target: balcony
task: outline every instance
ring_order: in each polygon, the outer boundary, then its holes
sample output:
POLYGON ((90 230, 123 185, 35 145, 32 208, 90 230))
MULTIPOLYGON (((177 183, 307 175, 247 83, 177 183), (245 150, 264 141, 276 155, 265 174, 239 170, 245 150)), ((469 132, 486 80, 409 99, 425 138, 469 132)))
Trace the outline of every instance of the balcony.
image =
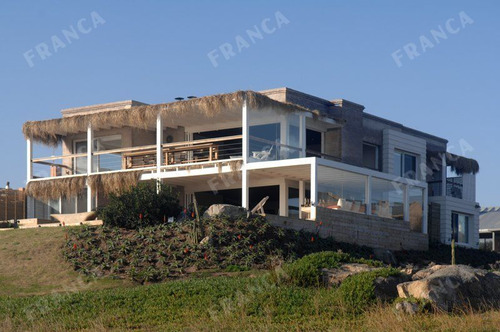
POLYGON ((443 192, 443 186, 442 181, 432 181, 428 183, 429 187, 429 196, 443 196, 452 197, 460 199, 463 199, 463 177, 460 176, 456 177, 451 177, 446 179, 446 193, 443 192))

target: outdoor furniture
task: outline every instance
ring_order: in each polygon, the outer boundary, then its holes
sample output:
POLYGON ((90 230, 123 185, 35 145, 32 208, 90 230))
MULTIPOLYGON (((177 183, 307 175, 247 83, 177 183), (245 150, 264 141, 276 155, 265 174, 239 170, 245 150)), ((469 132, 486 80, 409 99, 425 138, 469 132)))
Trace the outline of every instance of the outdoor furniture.
POLYGON ((263 151, 253 151, 252 154, 252 158, 256 159, 260 161, 264 161, 268 160, 270 155, 271 155, 273 148, 273 146, 271 146, 266 148, 266 147, 261 150, 263 151))
POLYGON ((251 211, 251 214, 255 214, 255 213, 259 212, 260 215, 265 216, 265 214, 264 207, 269 198, 269 196, 265 196, 251 211))

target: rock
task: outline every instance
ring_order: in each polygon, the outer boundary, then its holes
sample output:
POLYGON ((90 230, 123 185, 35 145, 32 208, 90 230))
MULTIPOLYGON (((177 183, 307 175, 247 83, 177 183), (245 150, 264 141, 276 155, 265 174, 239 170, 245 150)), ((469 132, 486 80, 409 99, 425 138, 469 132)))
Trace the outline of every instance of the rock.
POLYGON ((426 278, 432 274, 433 273, 443 268, 447 267, 447 265, 432 265, 431 267, 424 269, 421 270, 413 274, 412 279, 413 281, 420 280, 426 278))
POLYGON ((419 299, 427 299, 439 308, 446 311, 450 311, 454 309, 467 309, 471 307, 475 309, 480 309, 485 305, 500 308, 500 275, 483 270, 477 269, 462 265, 435 266, 422 272, 419 276, 424 278, 408 282, 402 283, 397 286, 399 296, 403 298, 413 297, 419 299))
POLYGON ((231 218, 237 218, 242 217, 247 215, 247 211, 244 208, 232 205, 226 204, 215 204, 210 206, 204 214, 203 217, 207 218, 219 215, 225 215, 231 218))
POLYGON ((410 315, 415 315, 419 310, 419 306, 418 304, 405 301, 404 302, 400 302, 396 304, 396 310, 410 315))
POLYGON ((347 277, 364 272, 367 272, 379 269, 365 264, 351 263, 353 264, 343 264, 340 268, 330 269, 323 269, 323 273, 322 280, 325 285, 329 287, 332 286, 339 286, 347 277))
POLYGON ((394 255, 390 250, 377 248, 373 250, 375 258, 379 260, 388 265, 396 266, 397 265, 397 261, 394 255))
POLYGON ((398 284, 408 281, 408 276, 403 274, 399 276, 391 276, 386 278, 382 277, 377 277, 374 282, 374 293, 377 298, 383 301, 395 300, 398 296, 398 292, 397 288, 398 284))

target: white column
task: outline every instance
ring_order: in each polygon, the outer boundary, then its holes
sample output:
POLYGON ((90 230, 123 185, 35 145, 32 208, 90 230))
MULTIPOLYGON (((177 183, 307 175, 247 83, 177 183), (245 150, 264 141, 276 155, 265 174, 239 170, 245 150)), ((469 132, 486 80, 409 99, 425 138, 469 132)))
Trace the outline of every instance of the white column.
POLYGON ((422 232, 424 234, 428 234, 428 189, 426 186, 423 191, 423 213, 422 232))
POLYGON ((249 193, 248 186, 248 174, 246 166, 248 162, 249 140, 248 110, 246 96, 244 96, 242 108, 242 154, 243 162, 241 167, 242 177, 242 202, 241 204, 243 208, 249 209, 248 202, 249 193))
POLYGON ((370 175, 366 177, 365 192, 366 212, 367 215, 371 215, 372 213, 371 209, 372 205, 371 206, 372 187, 372 176, 370 175))
POLYGON ((305 186, 304 181, 299 181, 299 219, 302 219, 302 204, 304 204, 305 198, 305 186))
POLYGON ((441 188, 442 192, 441 191, 441 196, 446 196, 447 194, 447 170, 446 157, 446 153, 443 153, 441 157, 442 159, 442 184, 441 188))
MULTIPOLYGON (((93 159, 93 131, 92 126, 89 122, 87 130, 87 176, 91 175, 92 173, 93 159)), ((92 200, 93 200, 91 187, 88 183, 88 177, 87 180, 87 212, 91 212, 92 210, 92 200)))
POLYGON ((301 114, 300 117, 300 124, 299 129, 300 131, 299 136, 301 152, 301 158, 305 158, 306 156, 306 118, 304 114, 301 114))
POLYGON ((279 187, 279 215, 285 217, 289 216, 288 215, 288 196, 287 183, 285 179, 283 179, 280 184, 279 187))
POLYGON ((408 184, 404 184, 402 190, 403 188, 403 197, 404 215, 404 220, 406 221, 410 221, 410 213, 409 204, 410 206, 409 199, 409 186, 408 184))
POLYGON ((33 177, 33 166, 32 162, 33 158, 33 146, 32 141, 29 137, 27 140, 27 182, 29 182, 33 177))
POLYGON ((161 168, 163 164, 164 159, 163 152, 163 123, 162 119, 161 114, 157 114, 156 131, 156 169, 157 173, 158 185, 157 189, 159 192, 160 188, 160 187, 159 183, 160 179, 161 168))
POLYGON ((312 160, 311 164, 310 185, 311 206, 311 210, 310 219, 312 220, 316 220, 316 216, 317 194, 317 159, 315 156, 312 160))

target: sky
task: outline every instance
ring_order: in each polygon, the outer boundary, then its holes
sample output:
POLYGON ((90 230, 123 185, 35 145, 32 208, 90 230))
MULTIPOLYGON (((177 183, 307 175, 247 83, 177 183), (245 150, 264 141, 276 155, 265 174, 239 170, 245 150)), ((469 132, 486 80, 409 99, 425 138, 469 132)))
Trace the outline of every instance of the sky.
POLYGON ((26 178, 26 145, 22 132, 23 122, 60 117, 60 109, 131 99, 149 103, 169 102, 180 96, 200 96, 242 90, 261 90, 285 86, 327 99, 343 98, 364 105, 367 112, 449 140, 449 151, 479 160, 481 170, 477 177, 477 200, 483 206, 500 205, 500 177, 496 172, 500 159, 498 143, 500 139, 498 96, 500 84, 500 19, 500 2, 496 1, 289 1, 122 1, 22 1, 2 0, 0 4, 0 74, 1 140, 0 187, 10 180, 12 187, 24 187, 26 178), (255 31, 251 37, 246 30, 255 31))

